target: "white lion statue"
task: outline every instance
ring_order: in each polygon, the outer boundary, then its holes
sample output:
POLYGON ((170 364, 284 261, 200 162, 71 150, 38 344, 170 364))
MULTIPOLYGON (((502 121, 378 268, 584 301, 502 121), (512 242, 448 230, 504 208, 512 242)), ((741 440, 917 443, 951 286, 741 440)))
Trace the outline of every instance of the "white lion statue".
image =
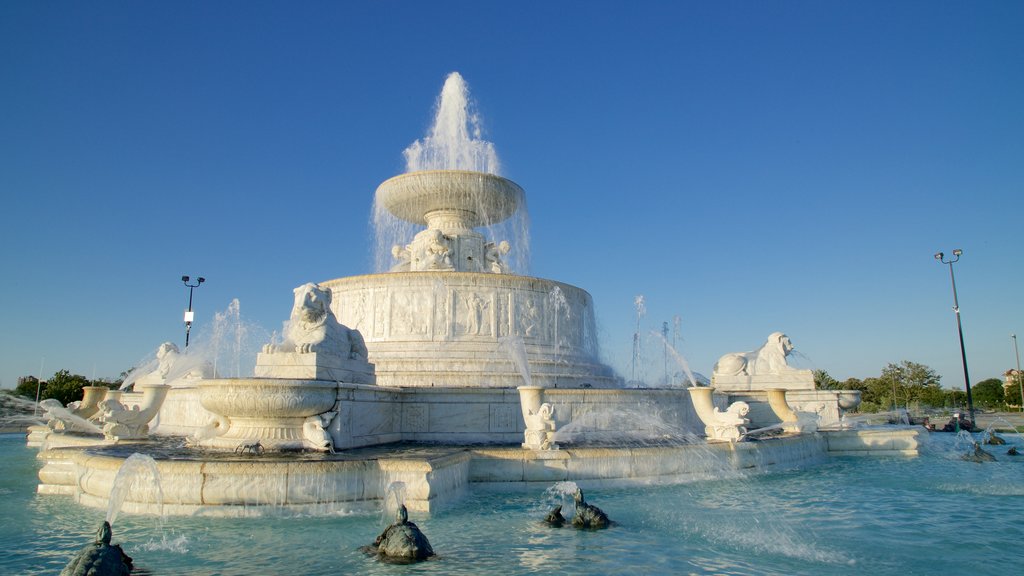
POLYGON ((786 357, 795 349, 788 336, 781 332, 773 332, 768 338, 765 344, 756 351, 741 353, 731 353, 723 355, 714 366, 713 373, 717 375, 734 376, 750 376, 766 374, 778 374, 796 370, 788 365, 786 357))
POLYGON ((285 339, 280 345, 268 345, 263 349, 265 353, 283 352, 335 354, 344 359, 367 359, 367 351, 365 343, 360 333, 339 323, 330 307, 332 293, 313 283, 307 283, 294 290, 295 296, 293 309, 285 330, 285 339))

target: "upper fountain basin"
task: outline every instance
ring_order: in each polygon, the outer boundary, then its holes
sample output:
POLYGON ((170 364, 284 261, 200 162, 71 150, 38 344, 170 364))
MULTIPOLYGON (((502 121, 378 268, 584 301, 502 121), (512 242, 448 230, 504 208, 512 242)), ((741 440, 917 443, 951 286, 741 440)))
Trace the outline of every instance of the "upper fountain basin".
POLYGON ((517 184, 499 176, 482 172, 455 170, 431 170, 405 173, 387 180, 380 185, 376 192, 377 201, 396 217, 415 224, 428 225, 428 214, 439 212, 458 212, 462 223, 469 227, 485 226, 503 221, 513 215, 523 202, 524 192, 517 184))

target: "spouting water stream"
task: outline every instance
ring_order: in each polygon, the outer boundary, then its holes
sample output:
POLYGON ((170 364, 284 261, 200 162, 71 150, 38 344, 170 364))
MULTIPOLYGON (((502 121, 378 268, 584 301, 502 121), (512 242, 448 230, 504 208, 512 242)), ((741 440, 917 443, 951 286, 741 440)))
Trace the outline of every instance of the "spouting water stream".
POLYGON ((504 336, 499 339, 498 349, 505 353, 521 376, 526 386, 532 386, 532 379, 530 373, 528 359, 523 338, 519 336, 504 336))
MULTIPOLYGON (((483 133, 481 116, 477 113, 466 82, 458 72, 452 72, 446 79, 437 102, 433 123, 426 136, 414 142, 403 151, 407 172, 442 170, 459 170, 501 175, 500 163, 494 144, 481 138, 483 133)), ((375 198, 372 217, 375 231, 374 268, 377 273, 389 271, 396 260, 391 250, 396 246, 405 246, 422 227, 394 216, 375 198)), ((507 241, 512 249, 503 259, 512 273, 527 274, 529 265, 529 220, 524 198, 515 213, 506 220, 485 225, 483 235, 494 242, 507 241)))
POLYGON ((683 369, 691 386, 693 387, 698 386, 688 363, 686 359, 670 344, 662 333, 655 331, 651 331, 654 335, 661 339, 666 349, 679 366, 683 369))
POLYGON ((159 473, 154 458, 138 453, 134 453, 125 460, 119 469, 113 481, 111 490, 108 500, 108 508, 106 516, 106 521, 113 525, 125 502, 129 495, 134 493, 138 501, 155 501, 162 514, 163 496, 159 473), (151 494, 155 497, 141 496, 143 494, 151 494))

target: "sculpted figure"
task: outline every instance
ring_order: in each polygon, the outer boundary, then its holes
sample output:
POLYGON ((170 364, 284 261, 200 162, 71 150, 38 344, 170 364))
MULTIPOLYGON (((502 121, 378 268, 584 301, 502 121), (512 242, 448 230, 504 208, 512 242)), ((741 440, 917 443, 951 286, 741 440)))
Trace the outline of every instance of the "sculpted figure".
POLYGON ((330 411, 325 413, 308 417, 304 422, 303 427, 303 433, 307 442, 311 444, 315 449, 328 451, 334 453, 333 441, 326 428, 337 414, 337 411, 330 411))
POLYGON ((768 338, 765 344, 756 351, 741 353, 731 353, 723 355, 714 366, 714 374, 733 376, 745 375, 750 376, 761 374, 778 374, 795 370, 788 365, 786 357, 793 351, 794 347, 788 336, 780 332, 773 332, 768 338))
POLYGON ((739 401, 729 405, 725 412, 720 412, 716 406, 715 413, 719 419, 719 423, 725 425, 743 425, 749 422, 745 417, 749 412, 749 406, 746 402, 739 401))
POLYGON ((425 250, 426 269, 433 270, 448 270, 453 269, 450 254, 450 249, 448 245, 448 240, 441 231, 434 229, 425 250))
POLYGON ((549 403, 543 403, 536 412, 530 412, 524 416, 526 427, 524 435, 525 441, 525 447, 542 450, 550 450, 559 448, 552 441, 556 428, 556 423, 554 419, 554 407, 549 403))
POLYGON ((962 460, 978 463, 997 461, 996 458, 991 454, 982 449, 979 443, 975 442, 974 443, 971 451, 961 456, 962 460))
POLYGON ((555 527, 562 527, 565 523, 565 518, 561 515, 562 505, 557 505, 545 516, 544 522, 549 525, 555 527))
POLYGON ((399 508, 396 521, 385 529, 376 539, 373 545, 367 548, 371 552, 375 552, 383 559, 390 562, 409 563, 425 560, 435 554, 428 540, 416 524, 408 521, 408 511, 403 503, 399 508))
POLYGON ((169 341, 159 345, 156 356, 158 361, 158 367, 156 371, 160 377, 166 379, 172 366, 179 356, 180 352, 177 346, 169 341))
POLYGON ((393 257, 397 262, 392 266, 391 271, 394 272, 400 272, 409 271, 411 267, 412 256, 412 252, 409 246, 394 245, 391 252, 393 257))
POLYGON ((109 439, 132 438, 145 437, 148 433, 148 423, 152 415, 141 412, 138 406, 128 409, 115 399, 100 401, 101 420, 104 424, 103 428, 104 436, 109 439))
POLYGON ((128 576, 133 568, 132 558, 126 555, 120 545, 111 545, 112 531, 110 524, 105 520, 97 532, 95 542, 83 548, 65 567, 61 572, 61 576, 128 576))
POLYGON ((279 345, 265 345, 264 353, 285 352, 336 354, 343 358, 365 360, 367 356, 366 346, 360 332, 350 329, 339 323, 330 308, 331 293, 316 284, 308 283, 295 289, 294 305, 286 329, 286 339, 279 345))
POLYGON ((137 390, 140 384, 170 383, 182 380, 196 380, 213 376, 213 366, 197 357, 190 357, 181 353, 178 347, 173 342, 164 342, 158 348, 156 354, 156 368, 140 377, 133 379, 133 384, 137 390))
POLYGON ((510 245, 506 240, 499 243, 489 242, 485 244, 484 248, 485 258, 485 266, 490 272, 499 274, 506 273, 508 269, 503 260, 503 256, 510 252, 510 245))
POLYGON ((745 417, 749 412, 749 405, 741 400, 729 405, 723 413, 716 406, 713 411, 714 422, 706 426, 706 432, 709 437, 717 440, 736 441, 741 439, 747 432, 746 426, 750 421, 745 417))
POLYGON ((578 528, 595 529, 600 529, 609 527, 611 523, 607 515, 600 509, 585 502, 582 490, 577 488, 574 497, 576 511, 572 521, 573 526, 578 528))

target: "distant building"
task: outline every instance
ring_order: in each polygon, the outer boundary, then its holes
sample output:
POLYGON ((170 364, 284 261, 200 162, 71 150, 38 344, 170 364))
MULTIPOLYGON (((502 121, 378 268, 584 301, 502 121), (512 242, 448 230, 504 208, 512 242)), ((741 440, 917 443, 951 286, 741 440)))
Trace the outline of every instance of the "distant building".
POLYGON ((1024 371, 1020 371, 1015 369, 1009 369, 1004 374, 1004 401, 1008 407, 1020 407, 1021 395, 1021 382, 1024 382, 1024 371))

